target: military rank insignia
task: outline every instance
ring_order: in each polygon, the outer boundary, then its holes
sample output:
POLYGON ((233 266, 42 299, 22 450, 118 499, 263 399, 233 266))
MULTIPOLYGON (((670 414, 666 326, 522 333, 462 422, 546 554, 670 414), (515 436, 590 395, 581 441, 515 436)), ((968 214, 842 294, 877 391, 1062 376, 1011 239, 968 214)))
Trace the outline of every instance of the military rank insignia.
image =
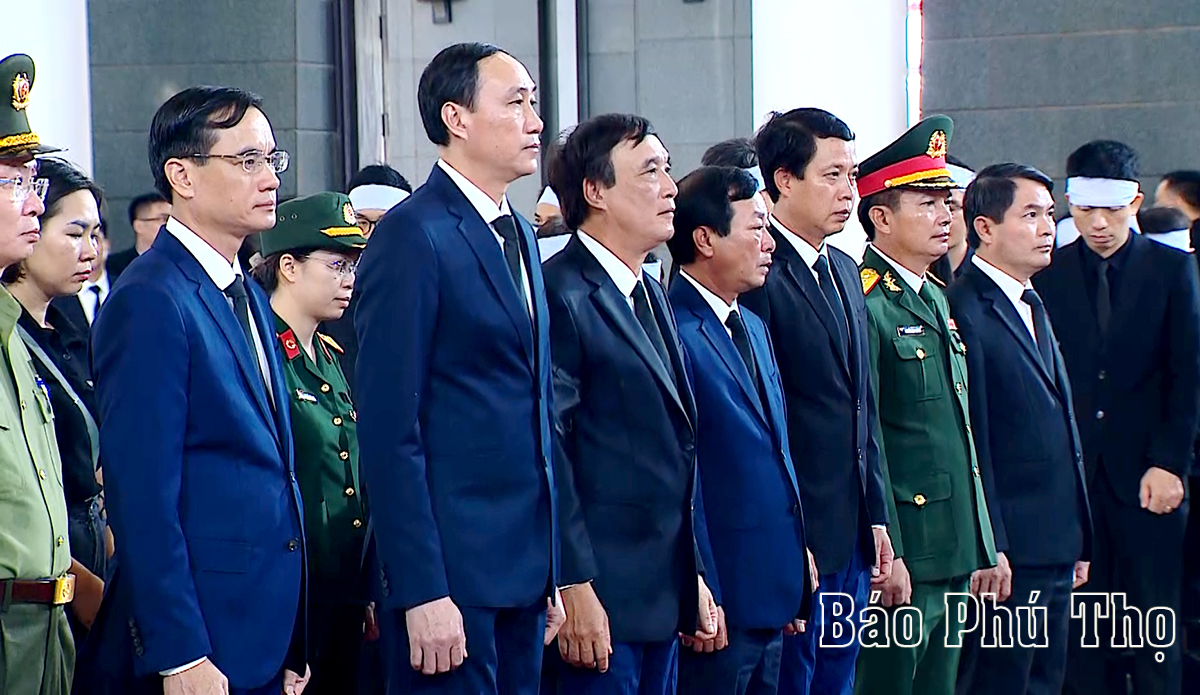
POLYGON ((878 272, 871 268, 863 268, 860 272, 861 281, 864 295, 868 294, 878 282, 880 277, 878 272))
POLYGON ((883 283, 886 289, 894 293, 899 293, 902 291, 900 287, 896 282, 894 277, 889 270, 884 272, 883 279, 883 283))
POLYGON ((279 339, 284 349, 285 356, 289 361, 295 358, 301 354, 293 331, 290 329, 279 334, 279 339))

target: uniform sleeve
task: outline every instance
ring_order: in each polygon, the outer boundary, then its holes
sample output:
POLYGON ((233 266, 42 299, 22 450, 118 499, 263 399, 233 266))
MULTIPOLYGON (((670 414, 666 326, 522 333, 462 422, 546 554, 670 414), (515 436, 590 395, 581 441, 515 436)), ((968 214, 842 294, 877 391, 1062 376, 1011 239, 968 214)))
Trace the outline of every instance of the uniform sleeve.
POLYGON ((897 514, 879 416, 879 385, 880 333, 874 313, 868 311, 868 332, 870 379, 869 415, 870 439, 874 441, 877 452, 878 474, 881 482, 887 518, 894 521, 888 528, 888 534, 891 539, 896 560, 903 557, 903 539, 897 514))

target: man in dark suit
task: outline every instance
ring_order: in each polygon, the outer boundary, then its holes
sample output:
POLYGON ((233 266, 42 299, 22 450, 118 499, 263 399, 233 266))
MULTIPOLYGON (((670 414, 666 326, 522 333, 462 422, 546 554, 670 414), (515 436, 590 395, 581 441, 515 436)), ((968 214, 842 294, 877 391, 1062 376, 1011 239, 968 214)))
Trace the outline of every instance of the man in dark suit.
MULTIPOLYGON (((1051 265, 1033 281, 1055 329, 1070 378, 1079 421, 1095 530, 1089 592, 1123 592, 1126 604, 1143 612, 1132 627, 1146 635, 1145 612, 1162 606, 1179 613, 1183 541, 1188 507, 1184 482, 1191 465, 1200 405, 1200 283, 1192 256, 1130 232, 1131 221, 1144 198, 1139 188, 1137 155, 1129 146, 1113 141, 1093 141, 1076 150, 1067 160, 1067 200, 1081 238, 1057 251, 1051 265)), ((1125 692, 1125 662, 1109 639, 1111 620, 1100 620, 1099 647, 1080 647, 1082 620, 1072 620, 1067 680, 1070 693, 1125 692)), ((1181 673, 1179 639, 1160 649, 1135 640, 1132 679, 1137 693, 1179 693, 1181 673)))
POLYGON ((441 155, 422 188, 383 217, 360 264, 357 285, 361 298, 354 324, 359 337, 357 395, 362 479, 372 504, 374 535, 382 572, 383 609, 379 617, 392 690, 415 693, 534 694, 538 692, 548 600, 554 593, 556 535, 554 478, 551 466, 549 329, 542 278, 532 228, 512 211, 505 192, 511 182, 536 171, 541 122, 534 108, 536 87, 522 63, 495 46, 473 43, 448 46, 431 61, 421 76, 417 98, 427 134, 441 155))
POLYGON ((975 252, 947 295, 967 352, 971 421, 997 549, 997 567, 975 571, 970 589, 985 602, 987 593, 1010 609, 1037 606, 1046 610, 1032 626, 1028 620, 1008 623, 1007 632, 996 631, 994 620, 986 620, 966 640, 956 692, 963 695, 1060 693, 1065 672, 1071 591, 1087 581, 1091 526, 1080 445, 1066 368, 1040 298, 1029 279, 1050 263, 1054 243, 1053 182, 1040 171, 1020 164, 1001 164, 985 168, 967 190, 964 207, 975 252), (1008 638, 1020 629, 1020 643, 1008 638))
POLYGON ((563 596, 567 619, 559 638, 559 652, 567 664, 560 678, 560 692, 574 695, 675 692, 679 634, 717 640, 717 609, 699 571, 692 517, 697 429, 693 398, 673 316, 660 284, 641 270, 647 252, 671 238, 676 187, 669 174, 669 154, 645 118, 611 113, 578 125, 550 170, 551 187, 558 193, 567 225, 578 231, 567 247, 545 264, 554 364, 556 451, 563 543, 563 596))
POLYGON ((823 618, 833 615, 836 594, 850 595, 856 608, 848 613, 858 626, 859 609, 866 604, 869 584, 889 578, 893 552, 886 528, 888 522, 873 408, 869 394, 867 315, 857 265, 849 256, 825 243, 825 238, 842 230, 853 211, 854 134, 839 118, 820 109, 799 109, 775 115, 759 131, 756 140, 761 171, 775 207, 768 223, 776 244, 773 269, 763 288, 746 293, 740 301, 765 321, 778 354, 788 417, 788 435, 805 512, 807 539, 820 574, 816 621, 805 634, 785 638, 779 690, 786 695, 814 693, 849 694, 853 687, 858 641, 843 647, 819 646, 823 618))
POLYGON ((800 495, 788 444, 782 385, 765 324, 737 302, 740 294, 765 283, 775 242, 764 226, 767 214, 755 177, 736 167, 701 167, 680 181, 674 235, 668 244, 678 271, 669 293, 688 363, 697 407, 697 461, 700 494, 696 494, 696 533, 709 584, 728 631, 728 648, 710 653, 701 641, 681 654, 679 692, 721 695, 772 695, 777 692, 783 634, 803 631, 811 606, 811 584, 800 495))
POLYGON ((119 565, 93 635, 98 644, 97 682, 113 682, 109 692, 226 692, 268 695, 290 686, 298 692, 305 682, 305 554, 300 495, 294 472, 286 389, 279 359, 270 347, 273 325, 266 296, 244 277, 235 255, 244 238, 274 226, 278 174, 287 167, 287 153, 278 150, 257 96, 232 88, 199 87, 181 91, 158 109, 151 126, 150 158, 158 190, 174 199, 174 212, 145 258, 120 279, 95 326, 93 357, 107 504, 119 565), (120 679, 141 678, 137 685, 120 679))
POLYGON ((154 191, 137 196, 128 205, 128 219, 134 233, 134 247, 109 255, 106 264, 107 273, 111 282, 115 283, 119 276, 130 264, 133 260, 150 248, 171 213, 171 202, 158 191, 154 191))

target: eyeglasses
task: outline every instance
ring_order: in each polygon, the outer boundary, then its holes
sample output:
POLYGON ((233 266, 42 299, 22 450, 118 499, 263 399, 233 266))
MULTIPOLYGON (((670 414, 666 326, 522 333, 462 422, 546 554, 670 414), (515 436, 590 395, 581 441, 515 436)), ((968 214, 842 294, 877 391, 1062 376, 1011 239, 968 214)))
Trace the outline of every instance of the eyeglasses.
POLYGON ((358 266, 358 261, 340 260, 323 261, 324 265, 332 271, 340 280, 349 275, 355 274, 358 266))
POLYGON ((151 222, 156 224, 159 226, 165 225, 171 215, 168 214, 152 217, 136 217, 135 221, 151 222))
POLYGON ((195 159, 221 159, 232 163, 239 164, 246 173, 253 174, 261 170, 264 165, 268 165, 275 174, 281 173, 288 168, 290 157, 288 152, 281 150, 277 150, 269 154, 254 152, 238 155, 200 154, 192 154, 186 156, 195 159))
POLYGON ((377 221, 367 219, 359 214, 357 221, 357 225, 360 229, 365 237, 369 237, 373 232, 377 225, 377 221))
POLYGON ((0 186, 12 186, 12 198, 14 202, 25 202, 31 193, 36 194, 39 199, 44 201, 49 185, 49 180, 45 178, 39 178, 27 177, 22 175, 14 178, 0 178, 0 186))

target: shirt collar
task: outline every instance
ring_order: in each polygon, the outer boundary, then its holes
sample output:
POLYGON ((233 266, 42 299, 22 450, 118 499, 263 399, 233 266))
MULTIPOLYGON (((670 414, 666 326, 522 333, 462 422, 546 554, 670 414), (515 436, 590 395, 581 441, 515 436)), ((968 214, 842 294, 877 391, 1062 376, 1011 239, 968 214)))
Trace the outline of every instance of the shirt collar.
POLYGON ((507 196, 503 197, 499 206, 485 193, 477 186, 456 170, 444 160, 439 158, 437 164, 451 179, 487 224, 491 224, 499 217, 511 214, 507 196))
POLYGON ((716 315, 723 326, 728 319, 730 314, 738 310, 736 298, 732 304, 728 304, 721 298, 700 283, 684 270, 681 269, 679 275, 692 284, 716 315))
POLYGON ((826 245, 823 241, 819 249, 814 247, 808 242, 781 223, 774 215, 769 215, 769 223, 779 230, 782 234, 797 251, 808 268, 813 269, 819 257, 824 256, 828 259, 826 245))
POLYGON ((164 228, 179 241, 197 261, 217 287, 223 291, 231 285, 237 276, 242 275, 240 263, 236 257, 232 264, 210 245, 174 217, 169 217, 164 228))
POLYGON ((872 247, 878 255, 882 258, 899 274, 901 278, 914 292, 919 293, 922 288, 925 281, 923 277, 916 274, 906 268, 885 254, 877 247, 872 244, 872 247))
POLYGON ((623 296, 629 298, 640 279, 640 275, 636 274, 605 246, 582 230, 578 230, 578 236, 585 247, 589 250, 609 276, 623 296))
POLYGON ((77 294, 83 296, 89 294, 92 287, 99 287, 101 295, 107 295, 110 289, 109 279, 105 270, 97 281, 93 282, 89 280, 85 282, 77 294))
MULTIPOLYGON (((1133 238, 1138 233, 1131 230, 1129 236, 1124 244, 1113 254, 1107 259, 1111 269, 1119 271, 1128 255, 1129 248, 1134 244, 1133 238)), ((1100 263, 1106 260, 1093 250, 1086 244, 1086 240, 1081 239, 1080 242, 1082 249, 1084 261, 1086 265, 1093 273, 1098 271, 1100 263)))
POLYGON ((1032 288, 1031 283, 1022 283, 975 254, 970 261, 998 285, 1002 292, 1015 304, 1021 301, 1025 291, 1032 288))

